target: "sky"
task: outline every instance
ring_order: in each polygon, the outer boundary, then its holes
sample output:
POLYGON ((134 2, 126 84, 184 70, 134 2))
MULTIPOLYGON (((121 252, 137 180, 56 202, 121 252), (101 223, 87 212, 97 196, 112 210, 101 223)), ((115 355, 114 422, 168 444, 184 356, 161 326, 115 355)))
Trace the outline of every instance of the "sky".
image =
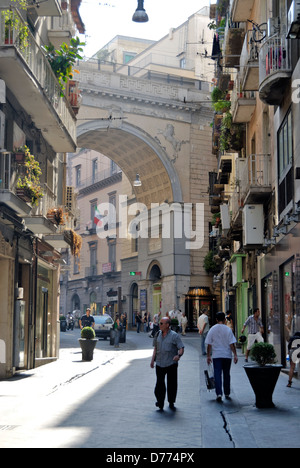
POLYGON ((186 21, 188 17, 203 7, 209 5, 209 0, 144 0, 144 7, 149 17, 149 22, 140 24, 132 22, 132 17, 137 7, 137 0, 83 0, 80 9, 80 14, 86 29, 86 35, 80 38, 87 43, 83 53, 87 57, 91 57, 117 35, 122 35, 146 39, 158 40, 168 34, 170 28, 176 28, 186 21))

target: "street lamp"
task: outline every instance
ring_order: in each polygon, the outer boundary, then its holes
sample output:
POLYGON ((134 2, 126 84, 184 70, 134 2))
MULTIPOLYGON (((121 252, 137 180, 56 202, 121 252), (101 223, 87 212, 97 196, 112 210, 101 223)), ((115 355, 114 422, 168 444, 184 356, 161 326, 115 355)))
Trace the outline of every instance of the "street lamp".
POLYGON ((149 21, 149 20, 148 16, 144 8, 144 0, 138 0, 138 5, 137 9, 134 14, 132 18, 132 21, 139 23, 144 23, 149 21))
POLYGON ((142 184, 142 182, 141 182, 139 174, 136 174, 136 178, 133 184, 134 187, 140 187, 142 184))

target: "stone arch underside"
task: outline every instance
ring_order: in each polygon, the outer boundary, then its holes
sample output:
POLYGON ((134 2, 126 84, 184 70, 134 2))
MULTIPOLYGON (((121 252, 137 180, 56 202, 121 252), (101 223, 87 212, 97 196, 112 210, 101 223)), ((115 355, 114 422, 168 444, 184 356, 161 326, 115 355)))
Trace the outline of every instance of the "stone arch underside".
POLYGON ((145 204, 148 208, 151 203, 158 203, 178 201, 182 201, 182 194, 179 179, 173 166, 162 148, 148 135, 144 131, 123 122, 117 127, 108 127, 107 122, 97 121, 91 121, 79 126, 77 130, 77 145, 78 147, 91 149, 101 153, 113 160, 122 170, 128 178, 132 185, 138 172, 143 186, 133 188, 137 201, 145 204))

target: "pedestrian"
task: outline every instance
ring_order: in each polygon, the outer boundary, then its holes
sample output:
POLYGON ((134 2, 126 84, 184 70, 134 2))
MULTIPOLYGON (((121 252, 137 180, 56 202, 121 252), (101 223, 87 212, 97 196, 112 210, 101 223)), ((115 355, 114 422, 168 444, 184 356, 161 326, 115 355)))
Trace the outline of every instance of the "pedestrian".
POLYGON ((209 366, 213 360, 215 384, 216 388, 217 401, 222 403, 223 390, 224 389, 225 398, 230 400, 231 386, 231 378, 230 374, 232 359, 232 352, 234 356, 234 363, 237 364, 238 360, 236 348, 236 339, 231 329, 225 325, 225 313, 221 312, 218 312, 216 318, 217 324, 212 327, 208 333, 206 340, 207 350, 207 362, 209 366), (223 388, 222 390, 222 377, 223 375, 223 388))
POLYGON ((181 332, 184 337, 186 334, 186 329, 188 320, 187 319, 185 312, 184 311, 181 315, 180 320, 181 332))
POLYGON ((147 333, 148 329, 148 316, 146 311, 144 314, 143 321, 144 333, 147 333))
POLYGON ((175 405, 178 385, 178 363, 184 352, 184 346, 180 337, 177 333, 171 330, 171 321, 168 317, 164 317, 159 321, 160 331, 155 337, 153 341, 154 350, 150 366, 153 368, 156 361, 156 375, 157 379, 154 393, 157 399, 156 406, 163 412, 166 393, 167 392, 169 407, 172 411, 176 411, 175 405), (167 376, 167 386, 166 388, 165 379, 167 376))
POLYGON ((137 329, 137 333, 140 333, 140 329, 142 322, 142 317, 140 312, 138 312, 136 316, 136 323, 137 329))
POLYGON ((158 312, 160 313, 154 315, 153 320, 153 327, 151 335, 154 339, 155 335, 159 332, 159 323, 161 312, 158 312))
POLYGON ((289 379, 287 387, 289 388, 292 387, 292 380, 294 375, 296 364, 296 362, 299 362, 300 358, 300 332, 296 332, 290 339, 289 342, 288 347, 290 362, 290 366, 289 379), (299 351, 297 354, 297 350, 299 351))
POLYGON ((263 336, 264 330, 262 322, 260 318, 260 310, 261 309, 257 308, 254 310, 254 314, 247 319, 242 330, 241 331, 242 335, 244 332, 246 327, 248 326, 248 338, 247 349, 246 353, 245 362, 248 362, 249 353, 255 342, 264 342, 263 336))
POLYGON ((86 310, 86 314, 82 316, 80 320, 79 321, 80 329, 84 328, 85 327, 90 327, 94 328, 95 324, 95 322, 94 318, 91 314, 91 309, 88 307, 86 310))
POLYGON ((123 326, 120 319, 118 314, 116 314, 116 315, 113 328, 114 328, 115 336, 114 348, 119 348, 120 337, 123 330, 123 326))
POLYGON ((226 324, 233 332, 235 335, 234 324, 234 319, 233 321, 232 311, 230 310, 228 310, 226 317, 226 324))
POLYGON ((206 353, 205 341, 210 328, 209 324, 208 311, 205 307, 202 312, 198 319, 197 325, 199 332, 201 340, 202 355, 204 356, 208 353, 206 353))

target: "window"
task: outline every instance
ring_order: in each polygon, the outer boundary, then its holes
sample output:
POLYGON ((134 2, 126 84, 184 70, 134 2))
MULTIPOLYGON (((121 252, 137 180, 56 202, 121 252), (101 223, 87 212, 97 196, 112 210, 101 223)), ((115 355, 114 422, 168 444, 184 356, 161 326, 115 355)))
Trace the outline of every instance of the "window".
POLYGON ((92 162, 92 183, 98 182, 97 181, 98 165, 98 159, 94 159, 92 162))
POLYGON ((80 187, 81 181, 81 165, 75 167, 75 174, 76 182, 75 180, 76 186, 76 187, 80 187))
POLYGON ((186 69, 186 58, 182 58, 180 61, 180 68, 182 69, 186 69))
POLYGON ((294 178, 293 175, 293 138, 292 115, 291 110, 290 110, 284 120, 278 132, 278 164, 279 186, 279 213, 282 213, 293 199, 294 178))
POLYGON ((124 52, 123 57, 123 63, 126 64, 132 60, 136 55, 136 53, 126 52, 124 52))

